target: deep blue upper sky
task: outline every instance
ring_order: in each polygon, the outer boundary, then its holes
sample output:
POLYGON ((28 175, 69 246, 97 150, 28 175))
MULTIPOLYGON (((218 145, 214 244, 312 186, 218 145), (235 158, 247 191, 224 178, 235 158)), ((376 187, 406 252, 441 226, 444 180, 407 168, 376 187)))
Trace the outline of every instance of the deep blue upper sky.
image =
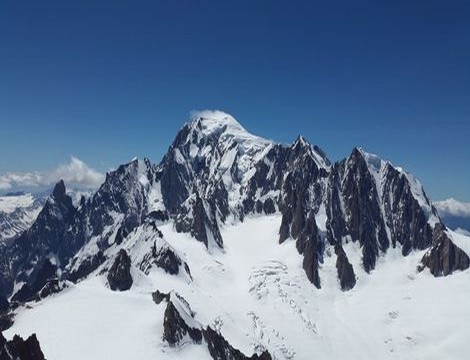
POLYGON ((231 113, 251 132, 282 142, 291 142, 299 133, 322 147, 333 161, 349 154, 353 146, 359 145, 405 168, 419 177, 433 200, 454 196, 462 200, 470 201, 470 1, 201 1, 179 0, 155 1, 34 1, 8 0, 0 2, 0 173, 51 169, 74 155, 99 170, 106 170, 135 156, 146 156, 157 163, 193 109, 220 109, 231 113))

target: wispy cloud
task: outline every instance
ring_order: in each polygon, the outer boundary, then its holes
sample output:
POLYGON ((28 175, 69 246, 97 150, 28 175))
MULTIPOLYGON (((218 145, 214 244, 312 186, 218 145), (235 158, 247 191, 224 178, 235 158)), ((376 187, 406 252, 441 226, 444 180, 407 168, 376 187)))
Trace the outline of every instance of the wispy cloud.
POLYGON ((72 156, 67 164, 60 165, 55 169, 49 172, 10 173, 0 174, 0 190, 5 190, 40 187, 51 186, 61 179, 65 181, 66 184, 87 188, 97 188, 104 180, 104 174, 103 174, 92 168, 78 158, 72 156))

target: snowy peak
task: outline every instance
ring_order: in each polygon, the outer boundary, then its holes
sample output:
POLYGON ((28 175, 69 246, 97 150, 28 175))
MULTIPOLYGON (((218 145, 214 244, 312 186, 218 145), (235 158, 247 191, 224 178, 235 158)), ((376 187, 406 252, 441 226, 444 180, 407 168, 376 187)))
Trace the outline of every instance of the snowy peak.
POLYGON ((330 161, 327 157, 323 150, 316 145, 311 144, 310 142, 301 135, 299 135, 293 143, 291 147, 296 155, 301 155, 299 156, 305 155, 310 156, 315 162, 319 168, 329 169, 331 165, 330 161))
POLYGON ((43 207, 47 198, 46 194, 17 193, 15 194, 9 194, 4 196, 0 196, 0 241, 14 238, 18 236, 32 225, 43 207))
POLYGON ((422 185, 418 179, 410 173, 406 172, 403 168, 394 166, 391 162, 385 160, 374 154, 366 152, 363 148, 355 147, 351 155, 348 159, 348 163, 354 163, 363 159, 376 184, 378 193, 382 200, 382 202, 386 201, 385 197, 390 196, 387 191, 391 182, 402 182, 407 189, 425 212, 429 222, 433 225, 438 222, 438 217, 437 212, 432 205, 425 192, 422 185))
MULTIPOLYGON (((241 152, 254 154, 257 151, 262 149, 272 143, 270 141, 250 133, 246 130, 229 114, 219 111, 212 111, 206 110, 196 114, 196 116, 187 126, 189 129, 189 135, 187 140, 192 141, 194 145, 198 145, 207 144, 215 141, 226 144, 226 149, 231 148, 236 146, 240 148, 241 152)), ((192 153, 194 156, 194 147, 192 153)))
POLYGON ((227 113, 220 111, 205 110, 203 111, 193 113, 193 117, 189 124, 192 129, 198 129, 203 135, 208 136, 215 134, 224 134, 227 136, 231 136, 243 138, 255 138, 262 139, 249 133, 234 117, 227 113))
POLYGON ((370 169, 372 169, 377 172, 381 171, 382 167, 387 163, 378 156, 374 154, 366 152, 363 148, 359 148, 355 147, 353 151, 354 152, 361 155, 364 158, 370 169))
POLYGON ((192 120, 190 123, 190 127, 199 129, 204 135, 208 136, 215 133, 225 132, 235 134, 248 134, 248 132, 242 127, 240 123, 236 121, 234 117, 224 112, 216 110, 215 111, 209 110, 204 110, 206 111, 194 112, 192 120))

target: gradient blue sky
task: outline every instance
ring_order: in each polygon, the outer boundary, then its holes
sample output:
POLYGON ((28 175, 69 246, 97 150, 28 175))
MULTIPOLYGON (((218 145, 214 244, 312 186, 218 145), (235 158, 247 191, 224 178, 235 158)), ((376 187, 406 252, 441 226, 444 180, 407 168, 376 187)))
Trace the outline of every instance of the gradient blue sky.
POLYGON ((470 1, 206 1, 173 0, 161 1, 7 1, 0 2, 0 173, 53 169, 73 155, 99 170, 104 171, 135 156, 146 157, 157 163, 193 109, 220 109, 231 113, 251 132, 282 142, 291 142, 299 133, 322 147, 333 161, 349 154, 353 146, 359 145, 405 168, 420 178, 428 194, 435 200, 452 196, 470 202, 470 1))

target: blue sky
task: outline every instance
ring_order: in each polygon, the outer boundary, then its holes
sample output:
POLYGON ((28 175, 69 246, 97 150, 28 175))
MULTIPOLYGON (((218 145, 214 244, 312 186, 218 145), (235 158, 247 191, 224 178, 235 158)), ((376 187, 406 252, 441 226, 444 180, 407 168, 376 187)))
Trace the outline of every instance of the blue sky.
POLYGON ((101 172, 139 155, 157 163, 193 109, 220 109, 232 114, 251 132, 282 142, 291 142, 299 133, 322 147, 333 161, 349 154, 353 146, 361 146, 405 168, 417 176, 433 199, 453 197, 470 202, 470 3, 466 1, 212 1, 7 1, 0 2, 0 174, 12 172, 50 171, 74 156, 101 172))

